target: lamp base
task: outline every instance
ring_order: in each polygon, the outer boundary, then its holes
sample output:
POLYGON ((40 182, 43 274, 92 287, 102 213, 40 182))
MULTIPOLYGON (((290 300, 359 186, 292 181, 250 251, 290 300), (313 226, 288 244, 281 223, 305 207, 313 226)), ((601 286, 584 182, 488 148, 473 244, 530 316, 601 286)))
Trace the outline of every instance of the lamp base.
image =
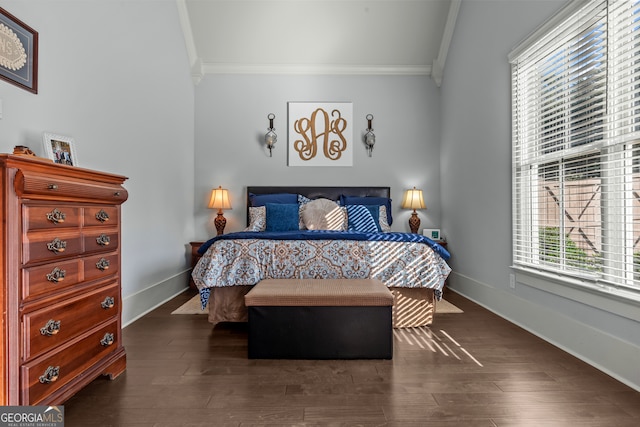
POLYGON ((222 210, 220 210, 217 215, 217 216, 214 221, 215 226, 217 231, 217 235, 222 235, 224 231, 224 229, 226 225, 226 219, 223 215, 222 210))
POLYGON ((409 219, 409 224, 411 232, 412 233, 418 233, 418 230, 421 222, 418 216, 416 211, 414 209, 414 211, 409 219))

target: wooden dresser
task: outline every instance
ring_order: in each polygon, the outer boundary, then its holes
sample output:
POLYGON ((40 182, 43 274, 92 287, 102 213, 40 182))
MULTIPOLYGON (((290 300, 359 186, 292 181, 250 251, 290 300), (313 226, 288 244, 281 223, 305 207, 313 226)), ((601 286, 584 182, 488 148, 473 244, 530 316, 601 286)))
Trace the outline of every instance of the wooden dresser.
POLYGON ((126 369, 126 357, 121 338, 120 229, 121 205, 129 195, 122 185, 126 177, 59 164, 35 157, 0 154, 0 188, 2 237, 0 255, 2 327, 0 331, 0 405, 57 405, 63 402, 101 374, 114 378, 126 369))

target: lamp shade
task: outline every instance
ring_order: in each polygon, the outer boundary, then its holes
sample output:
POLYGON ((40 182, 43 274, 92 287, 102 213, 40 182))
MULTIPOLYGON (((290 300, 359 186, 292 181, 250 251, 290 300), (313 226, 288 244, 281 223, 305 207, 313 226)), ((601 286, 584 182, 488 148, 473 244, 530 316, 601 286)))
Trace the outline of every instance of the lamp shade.
POLYGON ((231 209, 231 205, 230 203, 228 189, 223 189, 220 185, 218 188, 212 190, 210 199, 208 207, 212 209, 217 209, 221 210, 226 209, 231 209))
POLYGON ((423 198, 422 190, 419 190, 414 187, 412 190, 407 190, 404 196, 401 206, 404 209, 425 209, 426 207, 423 198))

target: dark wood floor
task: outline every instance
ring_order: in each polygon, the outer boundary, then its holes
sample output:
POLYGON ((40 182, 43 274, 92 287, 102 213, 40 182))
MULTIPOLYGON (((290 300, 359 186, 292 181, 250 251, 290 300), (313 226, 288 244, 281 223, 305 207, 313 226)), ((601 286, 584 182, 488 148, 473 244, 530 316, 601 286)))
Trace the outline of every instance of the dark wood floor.
POLYGON ((127 371, 115 380, 98 379, 65 403, 66 426, 261 426, 570 426, 636 427, 640 425, 640 394, 608 376, 454 293, 449 293, 446 298, 465 311, 461 314, 437 314, 432 328, 396 331, 393 360, 317 361, 248 360, 246 324, 222 324, 212 328, 205 315, 173 315, 169 314, 194 294, 188 291, 127 327, 123 332, 127 356, 127 371))

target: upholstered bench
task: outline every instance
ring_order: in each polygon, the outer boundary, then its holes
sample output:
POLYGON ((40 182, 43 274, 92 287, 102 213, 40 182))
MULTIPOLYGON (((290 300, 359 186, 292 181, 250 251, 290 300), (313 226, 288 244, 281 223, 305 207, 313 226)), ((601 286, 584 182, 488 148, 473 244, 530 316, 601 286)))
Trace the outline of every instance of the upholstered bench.
POLYGON ((248 308, 249 336, 248 340, 249 358, 286 359, 391 359, 393 351, 392 316, 393 295, 383 283, 376 279, 267 279, 258 283, 245 296, 245 304, 248 308))

